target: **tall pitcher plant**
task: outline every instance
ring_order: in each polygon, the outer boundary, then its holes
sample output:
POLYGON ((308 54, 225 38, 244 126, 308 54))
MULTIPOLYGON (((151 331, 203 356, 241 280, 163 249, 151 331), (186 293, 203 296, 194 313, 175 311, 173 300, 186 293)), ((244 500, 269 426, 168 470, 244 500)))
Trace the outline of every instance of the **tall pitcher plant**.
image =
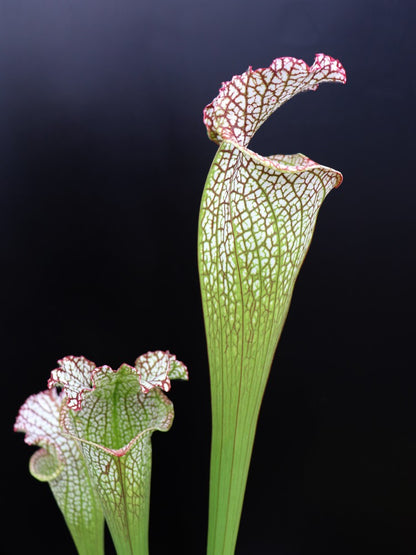
POLYGON ((247 71, 223 85, 214 101, 205 108, 204 119, 209 138, 219 145, 207 178, 200 209, 198 247, 200 281, 207 341, 211 382, 212 430, 208 543, 208 555, 229 555, 234 553, 260 406, 276 348, 283 328, 297 276, 311 241, 318 212, 326 195, 342 182, 342 174, 311 160, 302 154, 262 156, 248 149, 249 142, 262 123, 279 107, 297 93, 315 89, 323 82, 346 83, 345 71, 340 62, 324 54, 318 54, 311 68, 301 60, 289 57, 275 59, 268 68, 247 71))

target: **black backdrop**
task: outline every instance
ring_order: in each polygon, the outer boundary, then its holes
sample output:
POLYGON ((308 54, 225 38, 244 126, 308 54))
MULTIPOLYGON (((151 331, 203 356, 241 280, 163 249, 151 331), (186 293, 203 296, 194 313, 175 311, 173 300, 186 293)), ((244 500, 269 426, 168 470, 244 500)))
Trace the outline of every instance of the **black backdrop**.
POLYGON ((204 553, 206 532, 210 426, 209 381, 196 261, 196 236, 199 200, 215 146, 207 140, 201 110, 216 95, 220 82, 248 68, 268 65, 275 56, 292 55, 312 64, 315 52, 324 52, 342 60, 348 74, 347 86, 328 85, 293 99, 267 122, 250 145, 263 154, 301 152, 344 173, 344 184, 329 196, 321 210, 313 243, 295 289, 293 302, 269 381, 260 418, 237 550, 238 555, 414 554, 415 550, 416 454, 414 350, 415 207, 414 156, 414 5, 411 1, 329 0, 158 0, 0 0, 0 141, 2 354, 3 466, 1 485, 3 505, 1 553, 75 553, 48 486, 33 479, 26 470, 31 450, 12 429, 17 410, 27 396, 43 389, 57 359, 67 354, 83 354, 100 365, 130 362, 146 350, 169 349, 190 367, 190 383, 174 383, 175 423, 169 434, 155 434, 150 538, 153 555, 177 550, 184 555, 204 553))

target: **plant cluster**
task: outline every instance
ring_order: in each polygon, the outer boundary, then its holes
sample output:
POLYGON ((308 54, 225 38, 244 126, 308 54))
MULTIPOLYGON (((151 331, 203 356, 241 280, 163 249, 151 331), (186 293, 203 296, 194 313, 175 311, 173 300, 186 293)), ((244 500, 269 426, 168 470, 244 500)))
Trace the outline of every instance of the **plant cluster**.
MULTIPOLYGON (((246 72, 223 84, 217 97, 204 109, 204 120, 209 136, 219 147, 208 174, 201 201, 198 238, 199 273, 211 378, 212 430, 208 542, 207 555, 232 555, 235 549, 247 478, 260 408, 274 355, 288 311, 296 279, 310 244, 319 210, 327 194, 341 183, 342 175, 337 171, 312 161, 302 154, 263 156, 250 150, 248 145, 255 132, 275 110, 297 93, 316 89, 323 82, 346 83, 345 71, 340 62, 324 54, 317 54, 311 67, 301 60, 289 57, 275 59, 269 67, 246 72)), ((31 458, 30 471, 37 479, 48 482, 70 530, 79 554, 103 554, 103 524, 107 521, 118 555, 147 555, 151 464, 151 435, 155 430, 167 431, 173 422, 173 405, 163 392, 170 390, 170 379, 188 379, 187 367, 168 352, 156 351, 140 356, 133 367, 125 363, 117 370, 95 364, 83 357, 68 356, 61 360, 48 381, 48 390, 29 397, 20 410, 15 426, 16 431, 26 432, 25 442, 42 447, 31 458)))

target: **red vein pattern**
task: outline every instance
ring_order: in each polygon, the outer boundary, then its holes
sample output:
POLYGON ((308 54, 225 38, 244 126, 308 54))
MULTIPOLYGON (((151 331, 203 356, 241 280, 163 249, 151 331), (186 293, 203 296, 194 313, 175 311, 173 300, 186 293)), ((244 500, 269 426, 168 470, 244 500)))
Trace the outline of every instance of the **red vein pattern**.
POLYGON ((61 395, 55 389, 51 391, 44 391, 38 394, 31 395, 25 402, 20 409, 14 427, 14 431, 25 433, 25 442, 30 445, 38 445, 44 447, 52 448, 57 459, 59 469, 69 456, 65 456, 66 447, 66 438, 62 435, 62 431, 59 424, 59 417, 63 399, 61 395))
POLYGON ((174 416, 173 404, 158 387, 154 387, 146 393, 142 392, 136 369, 124 363, 115 373, 110 367, 101 367, 100 372, 95 375, 95 389, 83 399, 82 410, 76 413, 67 410, 61 423, 70 437, 78 439, 95 489, 99 495, 106 519, 118 552, 122 553, 126 544, 136 545, 137 552, 144 552, 147 536, 151 465, 151 436, 154 431, 166 431, 170 429, 174 416))
POLYGON ((234 76, 231 81, 223 83, 218 96, 204 109, 204 122, 207 128, 210 139, 219 144, 226 139, 242 146, 246 146, 254 134, 265 120, 278 108, 297 93, 308 90, 316 90, 321 82, 346 82, 346 73, 340 62, 324 54, 317 54, 313 65, 309 67, 304 61, 290 57, 276 58, 269 67, 253 71, 251 67, 243 75, 234 76))
POLYGON ((80 410, 81 406, 82 398, 85 392, 92 391, 93 387, 92 375, 96 367, 94 363, 82 356, 68 356, 58 361, 59 367, 52 371, 48 383, 48 388, 51 389, 56 386, 61 386, 66 397, 68 408, 75 410, 80 410))
POLYGON ((156 351, 154 352, 149 352, 141 356, 136 359, 135 365, 140 377, 140 384, 143 392, 147 393, 156 386, 164 391, 169 391, 171 386, 170 379, 188 379, 188 374, 186 366, 181 362, 176 360, 176 356, 169 353, 169 351, 156 351))
MULTIPOLYGON (((60 386, 65 394, 68 408, 75 411, 81 410, 84 396, 95 389, 103 377, 112 372, 118 372, 108 366, 96 367, 95 363, 82 356, 68 356, 58 361, 59 367, 52 371, 48 384, 49 388, 60 386)), ((138 357, 135 363, 135 367, 130 367, 132 373, 136 374, 143 392, 147 393, 154 388, 160 388, 168 392, 170 388, 170 376, 174 379, 188 379, 188 374, 186 366, 167 351, 156 351, 147 353, 138 357)))
POLYGON ((323 54, 318 54, 312 67, 295 58, 277 58, 268 68, 248 71, 223 85, 216 99, 204 109, 204 119, 209 138, 220 145, 208 175, 201 203, 199 230, 199 270, 210 366, 213 418, 213 433, 211 467, 209 554, 232 554, 235 543, 256 423, 265 386, 277 343, 286 317, 296 278, 311 241, 319 208, 328 192, 342 182, 342 175, 331 168, 318 164, 301 154, 264 157, 248 149, 248 143, 261 124, 282 104, 299 92, 316 89, 323 82, 345 82, 345 70, 339 62, 323 54))
POLYGON ((22 406, 17 417, 14 430, 25 433, 25 442, 31 445, 36 445, 43 447, 33 454, 30 461, 30 469, 33 476, 42 481, 48 481, 56 501, 62 512, 80 553, 98 553, 103 541, 104 518, 100 503, 91 484, 85 463, 78 445, 76 441, 68 437, 63 431, 60 424, 61 412, 65 404, 64 394, 52 389, 30 396, 22 406))
POLYGON ((118 552, 147 553, 148 520, 151 464, 151 435, 155 430, 168 431, 174 418, 173 404, 162 392, 170 389, 172 379, 188 379, 187 367, 168 352, 154 351, 138 357, 134 367, 124 363, 116 371, 106 365, 99 367, 84 357, 69 356, 58 361, 59 367, 52 371, 48 384, 49 390, 30 397, 21 408, 16 421, 15 430, 26 432, 25 442, 43 447, 32 456, 31 463, 32 474, 39 479, 49 481, 57 501, 72 531, 80 553, 98 553, 97 546, 102 539, 104 512, 118 552), (81 541, 89 536, 87 547, 81 541), (102 537, 97 540, 94 534, 100 532, 102 537), (56 387, 62 387, 58 395, 56 387))

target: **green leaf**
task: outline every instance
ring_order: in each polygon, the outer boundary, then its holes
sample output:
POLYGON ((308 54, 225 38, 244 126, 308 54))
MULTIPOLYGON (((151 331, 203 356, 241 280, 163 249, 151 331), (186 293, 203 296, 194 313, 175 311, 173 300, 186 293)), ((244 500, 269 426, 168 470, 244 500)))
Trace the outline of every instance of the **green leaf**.
POLYGON ((80 555, 99 555, 103 553, 103 526, 105 517, 119 555, 146 555, 148 551, 148 531, 151 464, 151 435, 156 430, 165 431, 170 428, 174 416, 173 405, 162 392, 170 389, 170 379, 188 379, 187 367, 168 352, 157 351, 146 353, 137 359, 134 367, 124 364, 116 371, 105 365, 99 368, 84 357, 68 356, 59 361, 59 367, 52 371, 48 384, 50 390, 29 397, 20 410, 14 430, 26 432, 25 442, 43 447, 32 456, 29 469, 37 479, 49 482, 57 502, 63 513, 80 555), (58 395, 56 387, 63 389, 58 395))
POLYGON ((157 351, 143 355, 137 359, 135 368, 125 364, 115 371, 107 365, 98 368, 81 357, 67 357, 60 362, 60 367, 52 372, 49 386, 61 385, 67 398, 67 407, 61 417, 61 425, 68 436, 79 443, 96 493, 100 500, 118 555, 144 555, 148 553, 148 536, 151 466, 151 435, 155 430, 166 431, 170 428, 174 416, 173 405, 160 389, 170 390, 170 378, 188 379, 186 367, 168 352, 157 351))
POLYGON ((29 397, 20 410, 14 429, 26 433, 25 442, 31 445, 38 445, 43 447, 34 453, 30 460, 30 473, 40 481, 48 481, 56 501, 64 517, 80 555, 100 555, 104 553, 104 518, 100 503, 93 487, 78 443, 64 434, 60 425, 60 416, 62 408, 65 404, 65 398, 55 390, 45 391, 29 397))
POLYGON ((220 145, 208 175, 201 203, 198 240, 200 280, 210 367, 213 427, 211 453, 210 496, 208 550, 209 555, 232 554, 235 548, 248 471, 261 402, 275 351, 287 314, 296 278, 311 241, 318 211, 327 193, 341 183, 342 177, 339 172, 318 164, 300 154, 264 157, 249 150, 247 146, 254 133, 274 110, 296 93, 310 89, 315 90, 321 82, 332 81, 345 82, 345 72, 339 62, 320 53, 310 69, 303 61, 292 58, 275 59, 269 68, 246 72, 223 85, 217 98, 205 109, 204 118, 209 137, 220 145))

